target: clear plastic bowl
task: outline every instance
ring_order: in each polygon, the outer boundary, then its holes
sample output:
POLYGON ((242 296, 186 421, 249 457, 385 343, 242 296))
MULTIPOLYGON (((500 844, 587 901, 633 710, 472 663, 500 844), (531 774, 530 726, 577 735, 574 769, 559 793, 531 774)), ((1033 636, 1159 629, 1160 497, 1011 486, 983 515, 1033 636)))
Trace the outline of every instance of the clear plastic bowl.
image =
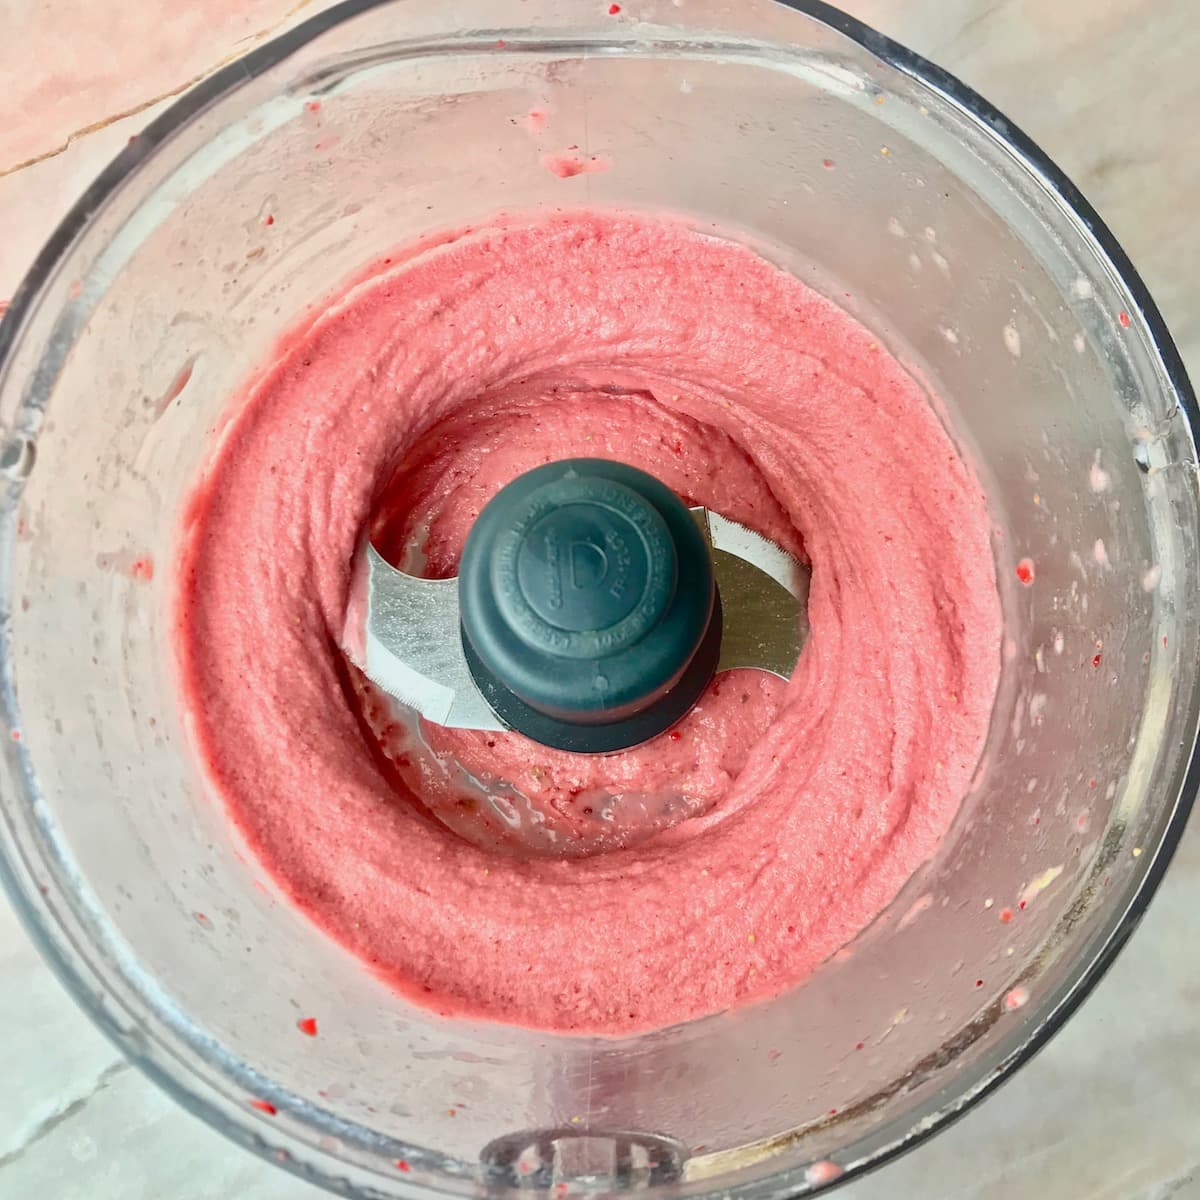
POLYGON ((1080 1002, 1137 921, 1178 840, 1195 785, 1198 705, 1196 405, 1168 332, 1132 267, 1088 204, 1028 140, 954 79, 825 5, 637 0, 615 14, 599 3, 400 0, 348 4, 317 17, 199 86, 127 149, 85 195, 44 250, 0 329, 2 555, 3 876, 25 923, 80 1003, 138 1065, 219 1130, 297 1172, 351 1196, 650 1190, 666 1196, 795 1194, 879 1162, 949 1120, 1030 1055, 1080 1002), (775 1001, 642 1036, 609 1041, 442 1020, 403 1003, 290 908, 242 851, 194 765, 174 693, 164 603, 180 499, 209 446, 220 411, 282 330, 361 264, 428 229, 487 219, 495 210, 584 204, 685 211, 746 236, 867 321, 944 403, 947 421, 986 479, 1008 630, 1001 692, 978 779, 944 845, 875 924, 801 986, 775 1001), (611 161, 611 169, 562 180, 540 165, 566 142, 611 161), (555 109, 555 141, 533 138, 519 116, 543 104, 555 109), (318 1006, 330 1019, 317 1039, 298 1038, 292 1022, 318 1006), (1020 588, 1013 569, 1024 555, 1037 562, 1037 587, 1020 588), (1025 900, 1019 922, 996 914, 1025 900))

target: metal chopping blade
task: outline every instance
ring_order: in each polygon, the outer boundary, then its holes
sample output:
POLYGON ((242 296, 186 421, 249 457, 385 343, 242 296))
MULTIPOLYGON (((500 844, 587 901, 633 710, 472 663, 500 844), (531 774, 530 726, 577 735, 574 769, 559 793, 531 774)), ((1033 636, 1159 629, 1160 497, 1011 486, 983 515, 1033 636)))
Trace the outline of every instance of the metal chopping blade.
MULTIPOLYGON (((347 637, 347 645, 364 647, 350 656, 373 684, 428 720, 445 727, 482 730, 506 729, 475 684, 463 649, 457 578, 434 580, 408 575, 387 563, 372 544, 366 543, 359 555, 355 585, 366 592, 365 638, 347 637)), ((789 553, 747 527, 702 507, 690 510, 712 552, 714 574, 723 609, 722 640, 717 672, 741 668, 763 670, 785 679, 791 675, 808 634, 807 607, 810 571, 789 553)))

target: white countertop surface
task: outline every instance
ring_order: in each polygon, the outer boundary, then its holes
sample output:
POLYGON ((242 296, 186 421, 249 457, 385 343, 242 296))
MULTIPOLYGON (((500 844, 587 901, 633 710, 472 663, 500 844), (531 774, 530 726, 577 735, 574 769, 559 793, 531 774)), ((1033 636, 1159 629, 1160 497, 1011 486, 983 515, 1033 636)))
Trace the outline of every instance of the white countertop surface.
MULTIPOLYGON (((1069 1200, 1161 1200, 1200 1196, 1200 828, 1194 822, 1144 923, 1105 980, 1047 1049, 983 1104, 914 1153, 836 1193, 847 1200, 999 1200, 1027 1196, 1069 1200)), ((1065 168, 1120 238, 1163 311, 1195 379, 1200 379, 1200 14, 1195 0, 845 0, 843 7, 954 72, 1003 110, 1065 168)), ((199 1200, 316 1200, 322 1193, 225 1141, 153 1087, 94 1030, 44 966, 8 908, 0 905, 0 1200, 199 1200)), ((9 295, 50 228, 104 162, 161 107, 161 100, 279 26, 319 7, 282 0, 127 0, 111 7, 86 0, 0 0, 6 35, 0 51, 0 83, 20 115, 0 124, 0 301, 9 295)))

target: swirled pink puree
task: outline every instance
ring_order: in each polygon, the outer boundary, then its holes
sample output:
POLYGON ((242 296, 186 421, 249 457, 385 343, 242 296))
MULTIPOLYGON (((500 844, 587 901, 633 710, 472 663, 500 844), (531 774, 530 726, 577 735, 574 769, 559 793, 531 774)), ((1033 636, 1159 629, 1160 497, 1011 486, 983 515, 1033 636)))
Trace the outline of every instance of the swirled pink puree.
POLYGON ((665 1025, 772 995, 798 982, 874 918, 940 841, 964 795, 983 744, 999 670, 1000 616, 983 494, 911 376, 845 313, 748 249, 667 220, 578 212, 510 220, 455 235, 388 261, 279 346, 278 357, 239 399, 186 515, 177 604, 182 685, 207 770, 249 843, 299 907, 407 996, 442 1013, 481 1016, 547 1029, 617 1033, 665 1025), (424 730, 437 749, 452 749, 468 770, 505 777, 583 837, 588 794, 675 789, 694 814, 633 847, 581 858, 516 857, 479 848, 428 815, 455 798, 384 762, 362 724, 340 649, 354 550, 372 514, 386 509, 392 550, 418 542, 432 575, 452 573, 469 524, 496 489, 532 464, 571 455, 610 456, 654 472, 684 496, 753 526, 811 559, 810 637, 790 685, 750 672, 721 675, 675 733, 625 753, 600 758, 551 752, 516 735, 424 730))

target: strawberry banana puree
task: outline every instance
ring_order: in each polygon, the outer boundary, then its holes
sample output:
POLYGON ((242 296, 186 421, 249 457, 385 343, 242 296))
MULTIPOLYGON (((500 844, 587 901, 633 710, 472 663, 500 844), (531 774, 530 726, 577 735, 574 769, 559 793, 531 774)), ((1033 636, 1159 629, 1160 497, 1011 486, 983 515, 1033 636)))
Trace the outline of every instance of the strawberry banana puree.
POLYGON ((658 1027, 770 996, 798 982, 866 925, 938 845, 966 792, 983 744, 998 678, 1001 621, 983 493, 913 379, 853 319, 748 249, 668 220, 583 212, 506 221, 453 234, 384 261, 289 338, 235 407, 186 514, 176 614, 184 694, 207 770, 246 839, 298 906, 406 996, 440 1013, 482 1016, 551 1030, 616 1034, 658 1027), (394 562, 418 552, 427 574, 452 575, 470 522, 500 486, 535 464, 572 455, 616 458, 654 473, 685 498, 752 526, 811 561, 810 636, 790 684, 753 671, 720 675, 684 722, 651 744, 607 757, 551 752, 517 735, 422 728, 433 751, 451 751, 468 776, 503 779, 555 825, 561 854, 523 854, 487 828, 471 829, 479 801, 401 752, 340 651, 356 546, 373 520, 394 562), (605 817, 596 800, 643 805, 643 840, 605 853, 579 854, 605 817))

